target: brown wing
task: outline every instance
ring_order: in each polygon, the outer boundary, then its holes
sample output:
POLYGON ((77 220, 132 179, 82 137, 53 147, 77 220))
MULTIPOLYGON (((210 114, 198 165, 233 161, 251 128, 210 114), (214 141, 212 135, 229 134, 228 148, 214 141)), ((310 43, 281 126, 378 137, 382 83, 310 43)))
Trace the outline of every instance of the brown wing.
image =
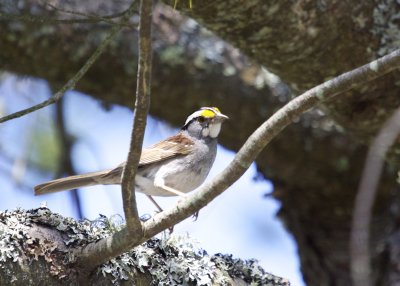
POLYGON ((141 158, 140 159, 139 166, 143 166, 154 163, 169 159, 174 157, 187 154, 191 152, 194 144, 193 142, 182 134, 178 132, 178 134, 158 143, 155 144, 147 148, 142 150, 141 158))
MULTIPOLYGON (((141 159, 140 157, 139 167, 169 159, 178 156, 188 154, 192 150, 194 143, 189 139, 184 136, 179 132, 178 134, 167 139, 142 150, 141 159)), ((122 174, 123 168, 125 163, 121 163, 120 165, 106 173, 102 177, 102 179, 106 180, 108 179, 114 182, 115 178, 120 178, 122 174)))

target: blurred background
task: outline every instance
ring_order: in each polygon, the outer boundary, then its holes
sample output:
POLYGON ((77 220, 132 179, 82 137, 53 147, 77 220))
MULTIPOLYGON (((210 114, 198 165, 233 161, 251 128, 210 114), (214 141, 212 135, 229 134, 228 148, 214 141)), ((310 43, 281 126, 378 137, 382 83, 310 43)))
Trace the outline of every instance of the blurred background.
MULTIPOLYGON (((153 13, 153 48, 152 99, 144 146, 149 145, 176 132, 188 115, 201 106, 216 106, 232 119, 224 124, 216 163, 208 179, 224 168, 251 133, 277 110, 297 95, 325 81, 369 62, 398 48, 400 36, 400 3, 396 1, 262 1, 211 0, 181 1, 156 1, 153 13)), ((186 220, 177 226, 175 232, 190 233, 208 253, 224 252, 242 258, 256 258, 267 271, 290 279, 293 285, 350 285, 349 238, 355 196, 369 143, 385 121, 400 104, 400 71, 396 70, 379 78, 352 88, 338 98, 327 102, 297 118, 270 142, 247 173, 232 187, 201 211, 198 221, 186 220)), ((125 160, 131 125, 133 100, 136 88, 138 14, 135 14, 72 91, 68 91, 61 103, 0 125, 0 179, 2 195, 1 209, 38 207, 44 200, 52 210, 70 216, 94 219, 100 214, 109 215, 122 214, 119 187, 96 187, 34 198, 32 186, 57 177, 114 167, 125 160)), ((78 71, 107 35, 112 27, 118 24, 131 2, 127 0, 74 0, 28 1, 0 0, 0 117, 47 99, 58 90, 78 71)), ((398 252, 400 208, 400 194, 396 178, 400 165, 398 144, 381 180, 373 214, 371 247, 374 264, 373 277, 379 280, 377 285, 396 285, 400 283, 400 265, 398 252)), ((138 198, 141 214, 153 214, 155 208, 139 193, 138 198)), ((176 198, 159 200, 164 209, 176 204, 176 198)))

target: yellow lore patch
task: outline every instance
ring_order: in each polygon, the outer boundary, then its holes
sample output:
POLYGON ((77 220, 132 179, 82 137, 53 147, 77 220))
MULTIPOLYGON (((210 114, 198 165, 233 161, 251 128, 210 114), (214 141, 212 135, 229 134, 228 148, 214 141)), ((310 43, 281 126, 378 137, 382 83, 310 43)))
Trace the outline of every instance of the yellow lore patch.
POLYGON ((214 116, 218 113, 219 114, 221 113, 219 109, 216 107, 211 107, 213 108, 209 108, 202 110, 202 111, 200 115, 206 118, 211 118, 216 117, 214 116))

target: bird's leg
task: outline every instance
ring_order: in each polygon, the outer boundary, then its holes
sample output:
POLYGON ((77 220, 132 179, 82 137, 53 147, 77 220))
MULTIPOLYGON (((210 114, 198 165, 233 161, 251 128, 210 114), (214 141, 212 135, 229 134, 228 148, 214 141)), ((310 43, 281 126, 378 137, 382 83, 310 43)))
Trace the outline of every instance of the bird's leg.
POLYGON ((197 221, 197 220, 199 216, 199 211, 198 211, 192 215, 193 221, 197 221))
POLYGON ((160 206, 155 200, 152 196, 148 195, 146 195, 154 205, 155 205, 159 212, 162 212, 163 210, 160 206))
MULTIPOLYGON (((176 190, 172 188, 165 185, 163 181, 162 184, 157 184, 156 186, 177 195, 183 198, 186 198, 188 195, 182 192, 176 190)), ((196 221, 197 221, 199 215, 199 211, 198 211, 192 216, 195 222, 196 221)), ((178 203, 178 205, 180 201, 179 199, 178 203)))
MULTIPOLYGON (((160 206, 151 195, 146 195, 150 200, 156 207, 157 208, 159 213, 161 213, 163 210, 160 206)), ((173 232, 174 226, 170 226, 172 227, 168 228, 170 234, 174 233, 173 232)))
MULTIPOLYGON (((179 197, 185 198, 188 196, 187 194, 170 187, 166 186, 163 180, 157 180, 159 181, 155 181, 154 184, 156 187, 161 188, 176 195, 181 196, 179 197)), ((194 220, 195 222, 198 218, 199 212, 197 212, 193 215, 194 220)), ((170 229, 171 233, 173 232, 170 229)), ((179 205, 179 200, 178 203, 179 205)))
POLYGON ((154 182, 155 187, 157 187, 169 192, 175 195, 179 196, 183 198, 186 198, 187 196, 188 195, 184 193, 173 188, 169 187, 165 185, 164 180, 158 180, 154 182))

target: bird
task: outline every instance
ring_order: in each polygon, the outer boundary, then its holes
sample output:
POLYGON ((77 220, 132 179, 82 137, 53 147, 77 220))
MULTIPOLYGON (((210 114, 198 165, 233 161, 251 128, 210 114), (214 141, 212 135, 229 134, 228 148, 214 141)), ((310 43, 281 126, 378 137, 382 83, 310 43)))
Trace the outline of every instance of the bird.
MULTIPOLYGON (((216 107, 202 107, 187 117, 184 125, 178 133, 147 148, 142 149, 135 180, 135 191, 146 194, 158 208, 163 211, 151 196, 178 196, 185 197, 187 193, 192 191, 201 185, 205 180, 215 160, 217 152, 217 143, 223 122, 229 118, 216 107)), ((35 195, 40 195, 96 185, 106 185, 121 184, 122 174, 125 162, 115 168, 57 179, 40 184, 34 187, 35 195)))

